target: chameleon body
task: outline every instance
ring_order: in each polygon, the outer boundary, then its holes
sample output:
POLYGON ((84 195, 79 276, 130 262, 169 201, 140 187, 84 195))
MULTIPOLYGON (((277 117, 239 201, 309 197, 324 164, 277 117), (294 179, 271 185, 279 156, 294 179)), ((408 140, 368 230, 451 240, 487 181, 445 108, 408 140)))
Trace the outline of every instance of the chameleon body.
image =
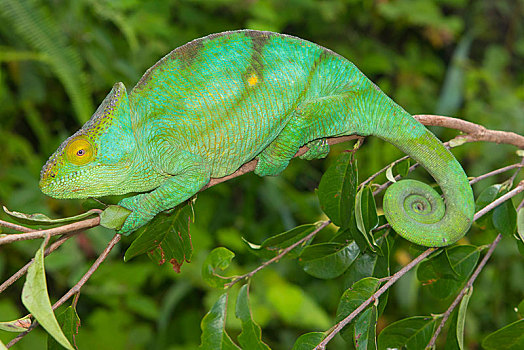
POLYGON ((122 200, 119 204, 132 211, 119 232, 129 233, 144 225, 160 212, 173 207, 194 195, 213 178, 219 178, 232 173, 249 160, 258 159, 255 172, 260 176, 280 174, 301 146, 308 145, 309 151, 301 157, 308 159, 325 157, 330 149, 324 138, 352 134, 377 136, 393 144, 424 166, 440 185, 445 198, 445 205, 439 195, 427 185, 411 180, 399 181, 389 188, 384 197, 384 209, 387 219, 398 233, 409 240, 425 246, 444 246, 459 240, 470 227, 475 209, 472 191, 462 167, 436 137, 387 96, 348 60, 327 49, 296 37, 268 32, 241 30, 210 35, 190 42, 174 50, 149 69, 129 94, 122 83, 117 83, 91 118, 80 130, 63 142, 42 169, 40 187, 44 193, 57 198, 83 198, 137 192, 141 193, 122 200))

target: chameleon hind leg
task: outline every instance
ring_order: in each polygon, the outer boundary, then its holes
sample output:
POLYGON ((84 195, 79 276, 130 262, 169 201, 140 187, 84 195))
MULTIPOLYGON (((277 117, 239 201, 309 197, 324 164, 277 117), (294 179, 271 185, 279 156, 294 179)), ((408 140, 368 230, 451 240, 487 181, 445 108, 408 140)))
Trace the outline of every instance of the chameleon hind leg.
POLYGON ((325 158, 328 154, 330 150, 330 147, 325 138, 321 138, 323 139, 319 139, 309 142, 305 145, 309 148, 303 155, 299 156, 301 159, 309 160, 325 158))
POLYGON ((310 148, 301 158, 306 159, 324 158, 328 153, 330 148, 325 137, 339 136, 353 134, 358 130, 352 121, 351 116, 354 108, 347 102, 351 101, 350 96, 337 95, 332 97, 324 97, 320 99, 310 101, 298 107, 295 114, 274 141, 259 155, 255 173, 260 176, 271 175, 278 175, 284 170, 301 146, 306 145, 310 148))
POLYGON ((275 176, 281 173, 286 168, 290 161, 295 155, 301 146, 305 143, 303 140, 303 134, 301 129, 297 122, 297 119, 293 117, 281 132, 257 157, 258 161, 254 172, 260 176, 275 176))

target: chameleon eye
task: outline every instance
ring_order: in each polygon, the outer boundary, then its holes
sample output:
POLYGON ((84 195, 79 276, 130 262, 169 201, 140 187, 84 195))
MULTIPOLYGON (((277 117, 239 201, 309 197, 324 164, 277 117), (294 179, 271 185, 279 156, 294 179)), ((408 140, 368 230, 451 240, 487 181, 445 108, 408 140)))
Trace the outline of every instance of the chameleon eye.
POLYGON ((66 159, 73 164, 78 165, 83 165, 88 163, 93 160, 94 156, 94 150, 89 140, 83 137, 80 137, 73 140, 66 146, 65 153, 66 159))

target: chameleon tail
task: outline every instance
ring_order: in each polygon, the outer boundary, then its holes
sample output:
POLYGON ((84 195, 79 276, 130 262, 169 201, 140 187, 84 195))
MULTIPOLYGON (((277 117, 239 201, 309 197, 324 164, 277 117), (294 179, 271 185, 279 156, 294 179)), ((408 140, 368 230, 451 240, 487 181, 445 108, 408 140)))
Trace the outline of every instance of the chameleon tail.
POLYGON ((390 122, 387 128, 381 127, 376 129, 375 135, 393 144, 423 166, 433 177, 439 185, 444 195, 445 200, 431 187, 421 182, 414 180, 403 180, 395 183, 387 189, 383 202, 383 206, 386 218, 398 234, 415 243, 426 246, 439 247, 452 244, 464 236, 472 224, 475 206, 473 194, 466 175, 460 164, 454 157, 432 133, 403 110, 402 115, 384 119, 390 122))

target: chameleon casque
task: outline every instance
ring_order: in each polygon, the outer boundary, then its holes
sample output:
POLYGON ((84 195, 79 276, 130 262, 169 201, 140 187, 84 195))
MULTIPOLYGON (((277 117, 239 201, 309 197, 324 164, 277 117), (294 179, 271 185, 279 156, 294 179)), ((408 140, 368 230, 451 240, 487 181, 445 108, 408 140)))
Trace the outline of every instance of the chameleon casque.
POLYGON ((445 200, 428 185, 412 180, 401 180, 387 189, 383 204, 386 218, 400 235, 417 244, 428 246, 444 246, 454 243, 468 232, 474 213, 474 201, 471 187, 460 164, 435 136, 386 95, 348 60, 321 46, 292 36, 251 30, 241 30, 214 34, 192 41, 174 50, 149 69, 129 94, 122 83, 117 83, 87 123, 78 131, 63 142, 42 169, 40 187, 45 194, 58 198, 82 198, 138 192, 142 193, 120 200, 119 205, 132 210, 119 232, 127 234, 146 224, 158 213, 173 207, 193 196, 213 178, 219 178, 232 173, 245 163, 256 158, 258 162, 255 173, 261 176, 280 174, 301 146, 308 145, 309 151, 301 158, 310 159, 325 157, 330 149, 324 138, 354 134, 365 136, 374 135, 391 143, 422 165, 434 178, 441 187, 445 200))

